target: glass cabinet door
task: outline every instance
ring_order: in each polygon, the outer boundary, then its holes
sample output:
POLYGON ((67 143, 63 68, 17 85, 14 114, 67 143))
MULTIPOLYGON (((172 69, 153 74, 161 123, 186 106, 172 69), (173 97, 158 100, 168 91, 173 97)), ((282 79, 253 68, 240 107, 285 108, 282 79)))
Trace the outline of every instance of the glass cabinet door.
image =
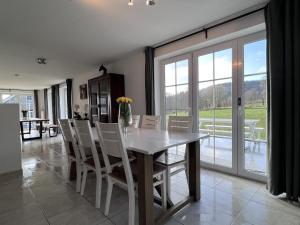
POLYGON ((109 117, 108 119, 109 111, 109 79, 101 79, 100 82, 100 105, 99 103, 100 111, 100 122, 109 122, 109 117))
POLYGON ((95 81, 89 85, 90 93, 90 117, 91 125, 94 126, 94 123, 97 121, 99 121, 99 103, 98 99, 99 93, 99 85, 98 81, 95 81))

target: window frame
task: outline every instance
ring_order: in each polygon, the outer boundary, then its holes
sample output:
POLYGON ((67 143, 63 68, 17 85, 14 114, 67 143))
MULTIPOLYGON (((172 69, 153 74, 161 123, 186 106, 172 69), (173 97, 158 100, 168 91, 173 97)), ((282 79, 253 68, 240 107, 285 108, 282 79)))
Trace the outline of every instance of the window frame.
MULTIPOLYGON (((22 111, 20 103, 21 97, 22 96, 31 96, 32 98, 32 110, 27 110, 30 111, 32 113, 32 117, 28 115, 30 118, 34 118, 35 116, 36 111, 35 106, 35 100, 33 91, 13 90, 8 90, 0 89, 0 96, 5 95, 15 95, 17 100, 17 102, 15 103, 6 103, 9 104, 18 104, 19 106, 19 115, 21 119, 22 115, 21 111, 22 111)), ((0 98, 0 104, 7 104, 2 102, 2 98, 0 98)))
MULTIPOLYGON (((186 60, 188 60, 188 83, 181 84, 177 85, 175 81, 175 85, 171 85, 167 87, 173 87, 173 86, 177 88, 177 86, 188 85, 188 93, 189 91, 188 98, 189 98, 187 112, 188 110, 188 115, 192 115, 192 97, 193 87, 192 82, 193 78, 192 73, 193 75, 192 60, 192 54, 183 54, 185 55, 180 55, 175 57, 169 58, 165 60, 160 61, 160 72, 161 76, 160 95, 160 99, 161 119, 161 123, 162 129, 166 129, 167 126, 166 121, 166 97, 165 93, 166 89, 165 80, 165 65, 172 64, 170 63, 175 63, 175 77, 176 75, 176 62, 186 60)), ((176 102, 176 112, 177 110, 177 100, 176 102)))

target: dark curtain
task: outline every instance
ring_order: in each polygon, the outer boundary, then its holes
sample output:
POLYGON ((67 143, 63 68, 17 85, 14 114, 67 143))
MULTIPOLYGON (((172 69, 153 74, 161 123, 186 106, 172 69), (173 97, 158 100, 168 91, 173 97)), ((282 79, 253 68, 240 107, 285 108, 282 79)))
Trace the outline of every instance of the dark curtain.
POLYGON ((44 108, 45 113, 44 111, 45 115, 45 118, 49 119, 48 116, 48 94, 47 89, 44 89, 44 106, 45 110, 44 108))
POLYGON ((154 115, 155 113, 155 102, 154 75, 154 48, 150 47, 146 47, 145 50, 145 86, 146 106, 146 114, 149 115, 154 115))
POLYGON ((67 90, 67 102, 68 118, 71 119, 72 117, 72 79, 68 79, 66 80, 67 90))
POLYGON ((51 86, 52 94, 52 108, 53 118, 53 122, 54 124, 58 124, 58 120, 60 117, 60 105, 59 88, 59 84, 51 86))
POLYGON ((38 90, 34 90, 34 97, 35 111, 35 117, 38 118, 39 117, 39 113, 38 100, 38 90))
POLYGON ((269 93, 270 91, 270 121, 271 127, 269 135, 270 142, 269 173, 270 171, 269 182, 269 189, 272 194, 277 195, 285 192, 288 199, 297 202, 300 195, 300 102, 300 0, 272 0, 267 6, 265 12, 266 18, 268 45, 268 55, 270 78, 269 93))

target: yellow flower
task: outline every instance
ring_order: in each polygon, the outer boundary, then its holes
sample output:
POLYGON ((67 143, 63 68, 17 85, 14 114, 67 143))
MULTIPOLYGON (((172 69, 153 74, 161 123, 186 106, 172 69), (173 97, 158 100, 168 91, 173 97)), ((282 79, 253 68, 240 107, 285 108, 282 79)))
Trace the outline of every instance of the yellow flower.
POLYGON ((117 97, 117 101, 116 99, 117 103, 126 103, 130 104, 134 101, 132 99, 128 97, 123 96, 118 98, 117 97))

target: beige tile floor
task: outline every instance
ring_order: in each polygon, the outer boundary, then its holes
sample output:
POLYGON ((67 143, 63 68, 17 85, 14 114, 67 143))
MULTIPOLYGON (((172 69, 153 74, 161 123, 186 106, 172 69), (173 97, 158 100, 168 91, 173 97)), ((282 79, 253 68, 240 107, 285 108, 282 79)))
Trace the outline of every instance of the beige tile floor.
MULTIPOLYGON (((94 209, 95 183, 95 178, 93 174, 89 174, 85 195, 82 197, 74 191, 74 184, 67 183, 67 167, 65 151, 60 137, 50 139, 45 136, 43 141, 35 141, 23 143, 23 175, 8 175, 0 177, 0 225, 110 225, 114 224, 119 225, 126 224, 128 211, 127 192, 119 188, 114 188, 109 217, 103 216, 104 200, 100 210, 94 209)), ((270 196, 265 189, 265 185, 207 170, 201 169, 201 200, 185 208, 174 216, 167 224, 206 225, 291 225, 300 225, 300 205, 291 204, 282 199, 270 196)), ((175 202, 181 200, 188 192, 184 173, 172 178, 172 190, 171 197, 175 202)), ((106 186, 104 181, 102 199, 105 199, 106 186)), ((155 213, 159 214, 159 208, 155 207, 155 213)))

